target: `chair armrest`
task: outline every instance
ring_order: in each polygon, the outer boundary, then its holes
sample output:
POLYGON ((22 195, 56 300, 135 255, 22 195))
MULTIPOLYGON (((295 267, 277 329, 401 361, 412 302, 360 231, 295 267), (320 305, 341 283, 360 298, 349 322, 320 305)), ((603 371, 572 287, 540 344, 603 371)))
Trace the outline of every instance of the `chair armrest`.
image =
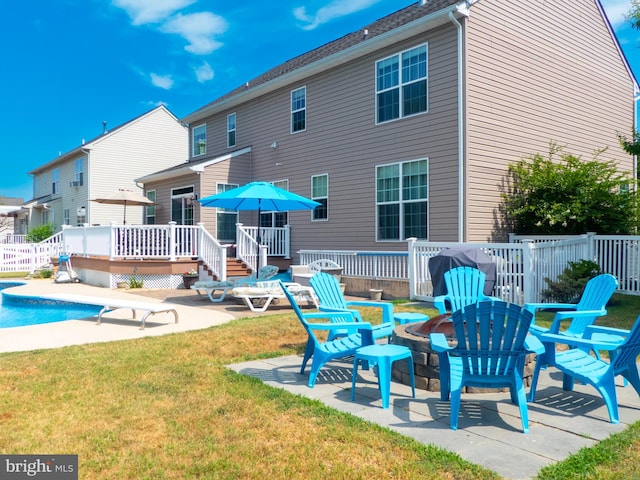
POLYGON ((357 310, 341 309, 336 308, 324 307, 321 305, 317 308, 322 312, 337 313, 348 314, 356 321, 362 322, 363 320, 360 314, 357 310))
POLYGON ((544 345, 542 343, 536 336, 532 335, 527 335, 524 342, 524 346, 527 351, 534 353, 538 355, 542 355, 545 351, 544 345))
POLYGON ((431 349, 436 352, 441 353, 452 350, 456 348, 449 345, 446 339, 446 336, 442 333, 431 333, 430 336, 431 349))
POLYGON ((540 340, 544 343, 559 343, 568 345, 574 347, 581 347, 590 350, 616 350, 620 345, 620 343, 595 342, 585 338, 571 337, 566 335, 550 333, 545 333, 540 336, 540 340))
POLYGON ((394 307, 392 303, 388 302, 357 301, 348 301, 347 306, 373 307, 382 309, 382 323, 393 323, 393 313, 394 307))
POLYGON ((567 320, 582 317, 597 317, 606 315, 607 313, 606 309, 601 309, 599 310, 592 310, 570 311, 565 311, 557 312, 553 320, 549 330, 552 333, 558 333, 560 326, 561 322, 567 320))
POLYGON ((629 330, 610 327, 601 326, 597 325, 591 325, 586 327, 583 337, 589 339, 592 334, 597 333, 601 333, 621 336, 626 338, 630 332, 629 330))
POLYGON ((435 297, 434 298, 434 307, 438 310, 440 314, 442 314, 446 313, 446 310, 445 301, 447 297, 446 295, 440 295, 435 297))
POLYGON ((535 314, 535 311, 541 309, 555 309, 574 310, 577 308, 577 304, 559 303, 525 303, 523 308, 535 314))

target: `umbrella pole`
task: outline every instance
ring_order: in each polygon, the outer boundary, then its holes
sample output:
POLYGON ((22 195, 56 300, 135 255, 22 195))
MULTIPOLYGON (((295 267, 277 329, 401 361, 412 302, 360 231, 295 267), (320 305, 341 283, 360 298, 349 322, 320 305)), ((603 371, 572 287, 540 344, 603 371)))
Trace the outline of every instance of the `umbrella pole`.
POLYGON ((260 223, 260 219, 261 211, 260 204, 261 200, 259 198, 258 203, 258 214, 257 231, 257 235, 256 239, 257 243, 257 263, 256 261, 257 266, 256 275, 257 275, 260 268, 260 262, 261 250, 260 246, 261 244, 260 223))
POLYGON ((123 221, 123 225, 126 225, 126 199, 124 202, 124 206, 123 221))

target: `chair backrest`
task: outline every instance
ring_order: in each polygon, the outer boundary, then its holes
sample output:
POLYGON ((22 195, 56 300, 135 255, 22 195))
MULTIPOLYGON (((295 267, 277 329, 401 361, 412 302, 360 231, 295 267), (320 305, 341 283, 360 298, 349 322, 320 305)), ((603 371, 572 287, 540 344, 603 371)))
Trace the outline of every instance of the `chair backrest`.
POLYGON ((451 303, 451 312, 456 311, 467 305, 473 304, 485 298, 484 291, 486 276, 484 272, 472 267, 457 267, 445 272, 444 278, 447 289, 446 299, 451 303))
POLYGON ((312 276, 309 281, 319 300, 320 307, 336 309, 348 309, 347 303, 342 293, 338 280, 332 275, 323 272, 319 272, 312 276))
POLYGON ((640 316, 638 316, 623 344, 617 349, 615 355, 611 355, 611 364, 616 374, 621 371, 625 370, 629 366, 637 368, 636 365, 637 358, 640 354, 640 316))
MULTIPOLYGON (((601 310, 605 309, 608 302, 618 286, 618 281, 613 275, 607 274, 601 274, 589 280, 586 285, 583 293, 576 307, 576 311, 597 310, 601 310)), ((567 330, 567 334, 581 336, 584 332, 587 326, 593 324, 597 316, 591 317, 579 317, 573 318, 567 330)))
POLYGON ((465 374, 477 376, 501 376, 510 375, 526 355, 524 343, 534 314, 515 304, 510 304, 500 301, 481 301, 483 302, 470 304, 452 313, 451 319, 453 323, 458 343, 455 350, 456 354, 462 357, 465 374))
POLYGON ((259 268, 257 278, 258 281, 261 281, 266 280, 273 277, 279 272, 279 268, 277 266, 271 265, 266 265, 264 266, 259 268))
POLYGON ((279 285, 299 320, 307 332, 309 336, 316 344, 320 343, 316 337, 313 331, 304 317, 303 313, 298 304, 290 292, 283 283, 282 281, 278 280, 279 285))

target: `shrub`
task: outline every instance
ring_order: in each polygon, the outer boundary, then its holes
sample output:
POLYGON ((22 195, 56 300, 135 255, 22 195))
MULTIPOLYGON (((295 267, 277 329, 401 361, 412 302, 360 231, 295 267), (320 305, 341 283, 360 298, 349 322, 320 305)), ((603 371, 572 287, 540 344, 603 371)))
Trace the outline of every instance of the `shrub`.
POLYGON ((581 260, 577 262, 569 262, 569 266, 559 275, 556 281, 553 281, 548 278, 544 279, 549 288, 541 292, 542 297, 546 300, 553 302, 566 303, 577 303, 581 296, 588 281, 592 278, 602 273, 598 264, 592 261, 586 260, 581 260))
POLYGON ((38 243, 43 241, 52 236, 55 230, 53 224, 47 224, 31 228, 26 237, 26 241, 29 243, 38 243))

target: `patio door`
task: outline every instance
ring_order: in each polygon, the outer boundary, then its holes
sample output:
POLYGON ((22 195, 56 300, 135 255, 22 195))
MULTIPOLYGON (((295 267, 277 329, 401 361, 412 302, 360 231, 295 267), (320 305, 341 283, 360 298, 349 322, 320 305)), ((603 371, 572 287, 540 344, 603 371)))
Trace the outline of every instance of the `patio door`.
POLYGON ((179 225, 194 225, 194 186, 186 187, 172 189, 171 202, 171 220, 176 222, 179 225))

